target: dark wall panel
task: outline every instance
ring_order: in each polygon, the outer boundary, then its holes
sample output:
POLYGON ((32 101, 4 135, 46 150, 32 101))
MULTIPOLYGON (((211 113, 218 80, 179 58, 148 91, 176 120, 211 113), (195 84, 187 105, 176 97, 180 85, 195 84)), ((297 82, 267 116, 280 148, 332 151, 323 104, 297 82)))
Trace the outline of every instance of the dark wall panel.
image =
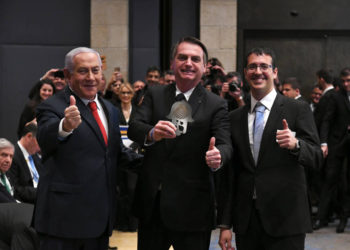
POLYGON ((330 1, 318 0, 294 0, 290 1, 280 0, 238 0, 238 10, 239 18, 238 27, 242 29, 295 29, 306 30, 310 29, 321 30, 336 30, 334 29, 343 30, 350 29, 350 23, 348 20, 348 15, 350 4, 348 0, 334 0, 330 1))
POLYGON ((160 63, 160 23, 159 4, 159 0, 131 0, 129 3, 129 36, 130 40, 129 55, 129 80, 132 82, 139 79, 144 80, 146 71, 149 65, 155 65, 159 67, 160 63), (140 51, 146 52, 141 54, 140 51))
POLYGON ((27 100, 28 91, 39 79, 45 72, 51 68, 62 68, 64 64, 64 56, 70 49, 80 46, 89 46, 90 42, 90 1, 81 0, 71 1, 61 0, 41 1, 25 1, 13 0, 13 1, 0 1, 0 121, 0 137, 9 138, 12 142, 16 142, 16 132, 19 116, 27 100))
POLYGON ((301 90, 305 97, 308 98, 310 90, 316 81, 316 71, 323 67, 323 58, 324 42, 322 38, 316 37, 303 38, 290 36, 285 36, 277 33, 273 34, 269 33, 269 36, 253 37, 251 38, 247 37, 245 41, 246 50, 244 54, 246 54, 251 48, 258 47, 268 47, 273 49, 276 54, 276 64, 278 68, 280 82, 281 81, 288 77, 297 77, 301 84, 301 90))

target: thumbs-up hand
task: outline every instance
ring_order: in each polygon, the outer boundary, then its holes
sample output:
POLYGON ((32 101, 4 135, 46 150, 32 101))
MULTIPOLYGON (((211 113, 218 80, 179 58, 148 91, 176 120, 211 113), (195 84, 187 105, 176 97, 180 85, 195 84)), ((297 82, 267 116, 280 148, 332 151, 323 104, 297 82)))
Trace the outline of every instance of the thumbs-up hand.
POLYGON ((74 96, 72 94, 70 97, 70 105, 66 108, 64 112, 65 116, 63 122, 63 130, 66 132, 70 132, 78 127, 81 123, 82 122, 81 119, 80 113, 78 108, 76 105, 76 100, 74 96))
POLYGON ((286 119, 284 119, 282 120, 283 130, 277 130, 276 135, 276 141, 282 149, 283 148, 284 148, 292 150, 296 148, 297 142, 298 141, 295 137, 295 133, 290 130, 287 123, 286 119))
POLYGON ((206 153, 206 162, 209 167, 215 169, 219 168, 221 164, 221 156, 220 152, 215 146, 215 137, 211 137, 208 150, 206 153))

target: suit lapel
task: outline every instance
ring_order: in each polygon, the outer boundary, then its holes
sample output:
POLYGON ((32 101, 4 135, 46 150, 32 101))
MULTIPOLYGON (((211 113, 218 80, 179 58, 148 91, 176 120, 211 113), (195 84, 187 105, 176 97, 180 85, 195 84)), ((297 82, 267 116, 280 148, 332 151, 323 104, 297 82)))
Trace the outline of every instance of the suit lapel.
POLYGON ((250 166, 256 167, 255 166, 255 164, 253 155, 252 151, 250 147, 249 135, 248 118, 248 114, 250 111, 251 107, 250 103, 243 107, 241 114, 240 125, 240 132, 243 137, 242 143, 244 143, 244 146, 241 148, 247 148, 249 151, 249 156, 250 166))
MULTIPOLYGON (((164 97, 164 101, 165 105, 164 104, 165 112, 168 112, 164 115, 167 116, 168 116, 170 112, 172 106, 175 101, 176 89, 176 88, 175 84, 172 84, 165 87, 164 97)), ((165 139, 165 145, 169 153, 171 153, 174 145, 175 140, 176 142, 176 137, 175 139, 165 139)))
MULTIPOLYGON (((71 92, 69 88, 67 88, 68 90, 68 95, 66 95, 66 97, 68 101, 68 106, 70 102, 69 96, 73 94, 76 100, 76 106, 78 107, 82 120, 85 120, 88 126, 92 128, 93 131, 97 137, 102 146, 106 147, 102 134, 98 125, 95 119, 92 114, 91 110, 87 107, 79 97, 72 92, 71 92)), ((106 115, 108 117, 107 112, 106 115)))
MULTIPOLYGON (((25 175, 26 180, 30 180, 31 184, 33 185, 32 175, 31 174, 26 160, 22 151, 18 145, 19 144, 16 144, 15 151, 19 152, 17 156, 17 160, 19 161, 20 165, 21 166, 17 166, 22 168, 23 172, 25 175)), ((35 165, 35 162, 34 163, 35 165)))
POLYGON ((192 118, 193 118, 198 110, 198 109, 203 101, 204 95, 203 90, 204 92, 204 88, 199 84, 198 84, 193 91, 188 101, 192 109, 192 118))

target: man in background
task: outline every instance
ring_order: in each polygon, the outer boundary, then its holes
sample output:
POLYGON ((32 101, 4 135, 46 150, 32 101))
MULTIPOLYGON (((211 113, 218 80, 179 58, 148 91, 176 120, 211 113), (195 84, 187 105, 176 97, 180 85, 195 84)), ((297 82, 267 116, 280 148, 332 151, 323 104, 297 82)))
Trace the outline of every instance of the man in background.
POLYGON ((300 88, 300 84, 297 78, 295 77, 289 77, 285 79, 282 84, 282 91, 283 95, 297 100, 306 102, 306 101, 301 95, 300 88))
POLYGON ((30 203, 34 204, 36 197, 37 186, 39 181, 40 173, 42 169, 42 165, 41 160, 37 154, 40 150, 36 137, 37 129, 37 124, 32 122, 26 125, 22 131, 22 135, 20 139, 17 143, 15 147, 15 151, 11 167, 8 174, 14 187, 14 197, 22 202, 30 203))

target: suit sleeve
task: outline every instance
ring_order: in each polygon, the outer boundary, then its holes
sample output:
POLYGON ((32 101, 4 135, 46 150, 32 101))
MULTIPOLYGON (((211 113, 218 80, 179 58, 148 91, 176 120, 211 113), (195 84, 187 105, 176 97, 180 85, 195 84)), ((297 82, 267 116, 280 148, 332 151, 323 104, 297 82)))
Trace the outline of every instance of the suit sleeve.
POLYGON ((39 105, 37 109, 37 113, 36 118, 37 116, 38 128, 37 137, 39 145, 40 145, 41 149, 46 149, 42 152, 43 154, 43 160, 45 160, 47 156, 53 154, 60 142, 58 134, 60 120, 65 116, 62 112, 62 114, 58 113, 56 109, 49 104, 44 102, 39 105))
POLYGON ((300 143, 300 151, 298 155, 298 161, 301 165, 305 167, 316 168, 320 168, 322 164, 323 158, 316 126, 310 109, 307 104, 300 103, 300 107, 298 113, 296 121, 297 126, 296 127, 296 136, 300 143))
POLYGON ((322 120, 320 130, 320 142, 323 143, 327 143, 328 141, 328 136, 330 131, 331 123, 335 121, 336 105, 335 95, 330 97, 329 100, 324 116, 323 115, 322 120))
POLYGON ((150 88, 149 88, 144 98, 143 102, 140 106, 136 108, 135 112, 132 113, 132 117, 130 119, 130 124, 128 130, 128 136, 131 140, 136 142, 140 145, 144 145, 145 137, 148 133, 153 127, 155 125, 151 124, 153 111, 153 99, 152 97, 150 88))

